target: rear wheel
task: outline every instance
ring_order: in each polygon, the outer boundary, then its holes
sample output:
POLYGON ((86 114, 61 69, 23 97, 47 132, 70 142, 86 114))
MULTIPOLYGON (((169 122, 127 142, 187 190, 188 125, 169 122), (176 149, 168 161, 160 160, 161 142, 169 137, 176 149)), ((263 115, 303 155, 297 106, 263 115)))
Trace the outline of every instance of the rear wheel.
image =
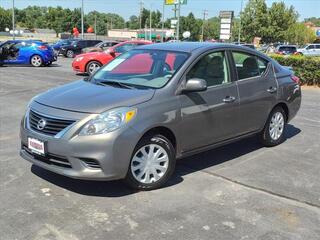
POLYGON ((102 65, 102 64, 96 61, 92 61, 88 63, 86 68, 86 72, 90 75, 91 75, 97 71, 102 65))
POLYGON ((141 190, 149 190, 156 189, 164 185, 168 180, 171 176, 174 171, 176 161, 175 156, 175 152, 174 148, 169 140, 165 137, 158 134, 153 136, 146 136, 142 138, 137 145, 134 151, 127 174, 126 179, 127 184, 133 188, 141 190))
POLYGON ((74 51, 72 50, 68 50, 66 54, 67 57, 69 58, 73 58, 74 56, 74 51))
POLYGON ((39 55, 36 55, 32 56, 30 61, 31 65, 35 67, 39 67, 42 66, 43 62, 41 57, 39 55))
POLYGON ((260 139, 263 145, 270 147, 275 146, 283 142, 284 141, 284 137, 286 126, 286 114, 282 107, 281 108, 280 106, 273 109, 269 116, 266 124, 262 132, 261 131, 260 139))

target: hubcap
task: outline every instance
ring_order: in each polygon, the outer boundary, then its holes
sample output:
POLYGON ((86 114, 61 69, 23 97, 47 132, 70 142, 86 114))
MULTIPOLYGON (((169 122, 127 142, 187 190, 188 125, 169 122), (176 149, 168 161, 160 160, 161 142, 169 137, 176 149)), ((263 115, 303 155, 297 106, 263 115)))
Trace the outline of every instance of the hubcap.
POLYGON ((285 123, 283 114, 281 112, 277 112, 272 116, 269 128, 269 132, 272 139, 274 140, 278 140, 281 136, 283 132, 284 128, 284 123, 285 123))
POLYGON ((91 63, 89 66, 89 73, 91 74, 95 72, 100 68, 99 64, 95 63, 91 63))
POLYGON ((39 56, 36 56, 32 57, 32 58, 31 62, 33 66, 40 66, 42 63, 42 61, 40 57, 39 56))
POLYGON ((67 53, 68 58, 69 57, 73 57, 73 51, 70 51, 70 49, 67 53))
POLYGON ((144 146, 137 151, 134 156, 131 162, 131 170, 132 174, 137 181, 147 184, 156 182, 160 180, 165 174, 168 169, 169 162, 169 158, 167 153, 164 148, 158 145, 154 144, 150 144, 145 146, 144 146))

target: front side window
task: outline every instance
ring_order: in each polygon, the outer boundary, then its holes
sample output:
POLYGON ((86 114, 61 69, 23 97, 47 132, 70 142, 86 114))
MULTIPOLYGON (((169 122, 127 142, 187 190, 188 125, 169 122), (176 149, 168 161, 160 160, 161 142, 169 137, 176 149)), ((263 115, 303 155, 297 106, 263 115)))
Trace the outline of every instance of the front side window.
POLYGON ((315 47, 316 49, 320 49, 320 45, 315 45, 315 47))
POLYGON ((257 57, 256 56, 240 52, 232 52, 237 71, 239 80, 249 78, 256 77, 261 75, 266 71, 268 64, 269 63, 265 60, 257 57))
POLYGON ((307 50, 310 50, 314 49, 314 45, 309 45, 307 48, 307 50))
POLYGON ((198 78, 206 80, 207 84, 208 87, 213 86, 219 85, 230 82, 228 67, 226 57, 224 52, 214 52, 203 57, 197 62, 189 72, 187 75, 187 79, 198 78))
POLYGON ((98 84, 102 84, 119 83, 135 87, 152 88, 161 88, 168 82, 187 59, 189 55, 185 53, 167 51, 153 50, 140 50, 136 49, 125 53, 116 58, 98 71, 92 78, 91 82, 98 84))

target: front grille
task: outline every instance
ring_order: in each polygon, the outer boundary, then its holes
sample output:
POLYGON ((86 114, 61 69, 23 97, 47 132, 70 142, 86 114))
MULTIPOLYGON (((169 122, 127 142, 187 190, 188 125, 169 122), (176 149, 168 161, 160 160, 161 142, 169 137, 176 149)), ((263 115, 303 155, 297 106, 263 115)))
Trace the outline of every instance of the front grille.
POLYGON ((30 150, 28 148, 26 145, 23 145, 22 147, 24 151, 25 151, 34 159, 41 162, 51 165, 53 165, 65 168, 72 168, 72 167, 69 161, 64 157, 52 154, 49 154, 49 153, 44 156, 39 155, 35 154, 30 150))
POLYGON ((29 116, 29 125, 31 129, 37 132, 51 136, 54 136, 75 122, 74 120, 68 120, 55 118, 42 115, 31 110, 30 109, 29 116), (45 123, 46 123, 44 128, 40 130, 37 125, 38 125, 38 123, 41 119, 45 121, 45 123))

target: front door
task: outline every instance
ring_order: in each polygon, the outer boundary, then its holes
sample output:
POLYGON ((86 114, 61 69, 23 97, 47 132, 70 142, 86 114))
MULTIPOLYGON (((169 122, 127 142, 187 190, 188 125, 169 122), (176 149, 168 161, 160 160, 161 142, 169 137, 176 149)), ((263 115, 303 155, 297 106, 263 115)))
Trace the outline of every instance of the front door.
POLYGON ((232 54, 237 71, 238 79, 237 83, 240 97, 240 110, 239 108, 240 118, 237 124, 242 134, 252 132, 261 129, 264 125, 270 112, 277 101, 277 82, 275 76, 274 69, 271 63, 266 60, 244 52, 233 52, 232 54))
POLYGON ((235 123, 238 114, 239 100, 236 82, 231 81, 229 64, 226 55, 225 51, 219 51, 210 53, 202 57, 191 69, 186 75, 185 81, 194 78, 200 78, 207 81, 208 90, 201 92, 184 93, 180 95, 181 113, 182 120, 181 125, 181 132, 183 137, 182 142, 182 151, 188 151, 203 147, 222 141, 237 135, 237 127, 235 123))

